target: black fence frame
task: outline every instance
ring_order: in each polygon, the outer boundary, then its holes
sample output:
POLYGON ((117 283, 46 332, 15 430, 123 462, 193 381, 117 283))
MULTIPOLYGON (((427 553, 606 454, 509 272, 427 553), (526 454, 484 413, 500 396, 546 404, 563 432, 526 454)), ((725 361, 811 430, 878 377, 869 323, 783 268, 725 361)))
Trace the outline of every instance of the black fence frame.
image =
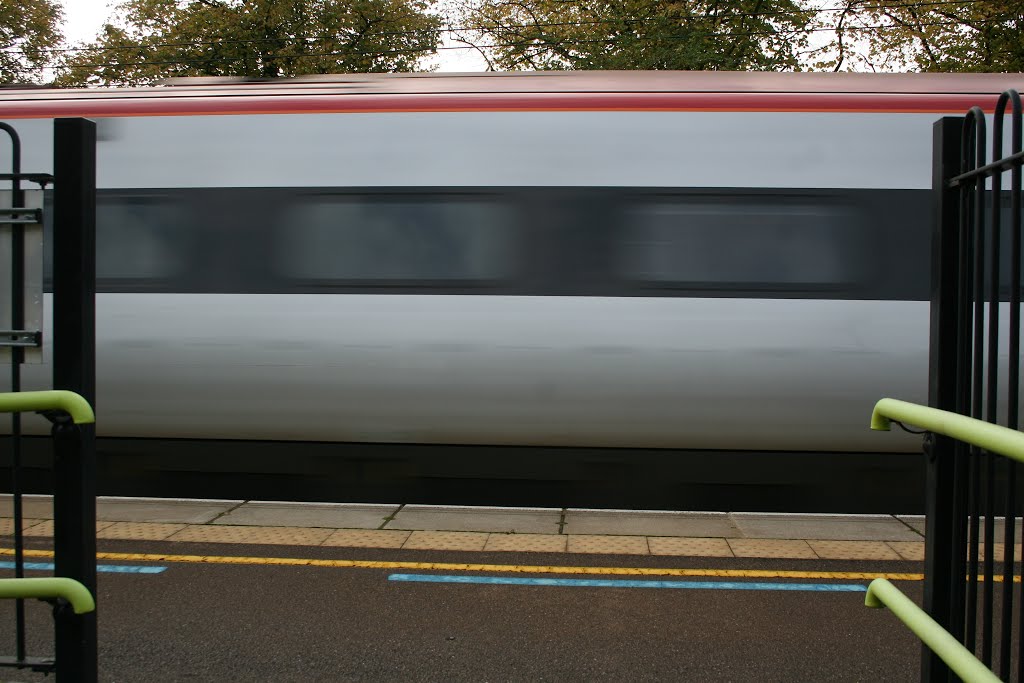
MULTIPOLYGON (((932 255, 929 406, 1017 429, 1019 408, 1021 275, 1021 168, 1024 161, 1021 144, 1021 98, 1014 90, 1000 95, 994 113, 991 162, 987 162, 986 113, 976 106, 963 117, 943 117, 933 127, 933 190, 935 216, 932 255), (1000 275, 1003 240, 1003 175, 1010 173, 1009 286, 1000 275), (1006 119, 1010 119, 1010 153, 1004 157, 1006 119), (1008 357, 1000 359, 1000 335, 1008 337, 1008 357), (1008 324, 1001 328, 1000 308, 1009 303, 1008 324)), ((1011 660, 1017 659, 1016 681, 1024 681, 1024 658, 1021 651, 1024 613, 1013 581, 1015 529, 1019 504, 1015 491, 1019 472, 1014 462, 943 436, 929 435, 924 446, 928 458, 926 508, 927 519, 924 610, 1006 681, 1012 679, 1011 660), (997 514, 1005 519, 1002 542, 1009 561, 996 560, 995 531, 997 514), (997 615, 995 581, 1002 580, 1001 599, 997 615)), ((931 682, 955 680, 946 665, 927 648, 923 649, 922 680, 931 682)))
MULTIPOLYGON (((21 204, 21 182, 54 183, 53 388, 70 390, 82 396, 95 410, 95 267, 96 125, 88 119, 71 118, 54 120, 54 175, 21 173, 21 142, 13 126, 0 122, 0 128, 10 135, 12 143, 12 173, 0 175, 0 179, 11 182, 14 207, 21 204)), ((95 430, 92 424, 74 425, 66 414, 47 415, 53 421, 54 455, 54 534, 55 576, 77 579, 96 598, 96 501, 95 430)), ((16 609, 16 655, 0 659, 0 665, 55 672, 57 679, 88 683, 98 680, 97 630, 96 611, 77 616, 71 609, 55 608, 55 651, 53 659, 26 656, 25 646, 24 604, 18 599, 16 609)), ((15 575, 20 578, 24 573, 21 494, 18 473, 21 466, 20 415, 12 414, 11 476, 14 513, 15 575)), ((12 236, 12 327, 18 330, 22 323, 23 250, 19 226, 14 224, 12 236)), ((21 390, 20 371, 23 355, 21 348, 12 347, 12 391, 21 390)))

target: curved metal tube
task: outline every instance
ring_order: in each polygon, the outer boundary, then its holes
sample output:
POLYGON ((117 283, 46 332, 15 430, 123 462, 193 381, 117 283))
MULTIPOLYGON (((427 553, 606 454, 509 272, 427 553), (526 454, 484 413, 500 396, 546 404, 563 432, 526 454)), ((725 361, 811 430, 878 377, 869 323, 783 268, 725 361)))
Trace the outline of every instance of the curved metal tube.
POLYGON ((84 398, 76 393, 64 390, 51 390, 47 391, 37 391, 0 393, 0 413, 33 412, 49 410, 61 410, 69 414, 75 424, 87 424, 95 422, 95 418, 92 408, 84 398))
POLYGON ((864 605, 874 608, 887 607, 934 652, 966 683, 994 683, 1001 680, 965 647, 887 580, 883 578, 873 580, 868 588, 864 605))
POLYGON ((76 614, 84 614, 95 610, 95 602, 92 595, 84 585, 73 579, 62 577, 48 577, 46 578, 10 578, 0 579, 0 598, 27 599, 31 598, 44 599, 63 598, 69 603, 76 614))
POLYGON ((955 413, 894 399, 885 398, 878 401, 872 413, 871 426, 873 430, 888 431, 893 420, 923 428, 930 432, 958 439, 992 452, 1000 454, 1019 462, 1024 462, 1024 433, 1005 427, 955 413))

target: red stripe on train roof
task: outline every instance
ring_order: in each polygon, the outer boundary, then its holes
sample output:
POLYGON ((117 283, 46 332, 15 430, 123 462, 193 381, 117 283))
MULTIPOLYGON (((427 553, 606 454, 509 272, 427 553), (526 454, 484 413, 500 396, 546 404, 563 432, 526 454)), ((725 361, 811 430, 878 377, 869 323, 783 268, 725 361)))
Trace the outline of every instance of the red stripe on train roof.
POLYGON ((0 118, 44 118, 60 116, 107 117, 321 113, 477 112, 614 111, 724 111, 747 112, 851 112, 874 113, 961 113, 976 105, 991 113, 999 95, 958 94, 770 93, 704 93, 552 93, 496 94, 321 95, 158 97, 99 97, 88 99, 46 99, 0 100, 0 118))

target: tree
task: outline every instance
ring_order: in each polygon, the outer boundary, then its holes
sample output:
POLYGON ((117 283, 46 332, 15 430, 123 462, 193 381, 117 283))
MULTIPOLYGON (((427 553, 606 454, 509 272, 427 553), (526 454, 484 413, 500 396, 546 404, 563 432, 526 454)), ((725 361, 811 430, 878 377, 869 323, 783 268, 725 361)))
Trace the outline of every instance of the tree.
POLYGON ((0 83, 40 82, 42 70, 50 61, 50 51, 58 46, 64 38, 59 28, 63 16, 61 7, 52 0, 0 0, 0 83))
POLYGON ((833 17, 823 25, 837 30, 832 60, 819 63, 818 67, 858 70, 914 70, 940 72, 1024 72, 1024 0, 937 0, 926 2, 899 0, 844 0, 830 12, 833 17))
POLYGON ((622 69, 785 70, 799 68, 799 51, 808 44, 806 30, 815 12, 801 9, 794 0, 740 0, 733 2, 690 0, 577 0, 469 0, 462 13, 466 29, 456 34, 456 40, 476 47, 494 69, 622 69))
POLYGON ((142 85, 177 76, 236 76, 262 78, 308 74, 415 70, 423 57, 437 50, 441 20, 428 12, 428 0, 125 0, 121 5, 122 25, 105 24, 99 37, 63 63, 58 85, 142 85))

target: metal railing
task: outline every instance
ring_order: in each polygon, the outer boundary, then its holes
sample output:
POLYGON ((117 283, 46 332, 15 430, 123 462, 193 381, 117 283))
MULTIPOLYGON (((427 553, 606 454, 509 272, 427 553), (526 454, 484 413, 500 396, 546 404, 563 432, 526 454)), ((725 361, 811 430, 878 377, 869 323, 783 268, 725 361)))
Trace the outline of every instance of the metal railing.
MULTIPOLYGON (((56 679, 87 683, 95 682, 98 676, 96 619, 95 610, 96 576, 95 496, 92 488, 77 481, 69 481, 84 463, 92 459, 92 449, 81 431, 90 428, 95 419, 91 405, 81 396, 68 390, 0 393, 0 413, 38 412, 53 422, 55 468, 58 472, 58 487, 54 497, 54 549, 56 578, 15 578, 0 580, 0 598, 37 598, 66 600, 69 610, 60 603, 54 613, 55 657, 27 657, 20 649, 16 656, 0 658, 0 665, 55 673, 56 679)), ((16 566, 22 562, 22 557, 16 557, 16 566)))
MULTIPOLYGON (((927 457, 924 610, 1004 680, 1024 681, 1023 638, 1024 624, 1017 591, 1012 590, 1013 551, 1021 504, 1017 491, 1022 471, 1015 458, 998 456, 1006 432, 975 433, 964 416, 1014 430, 1020 425, 1020 395, 1022 260, 1022 108, 1019 93, 1011 90, 998 97, 991 117, 975 106, 964 116, 939 119, 933 129, 933 190, 935 223, 933 231, 928 406, 948 412, 930 427, 923 446, 927 457), (943 429, 966 427, 971 436, 997 440, 979 445, 947 435, 943 429), (1000 518, 1004 521, 1001 541, 1006 557, 996 557, 996 531, 1000 518), (1000 579, 1005 587, 997 597, 996 584, 1000 579)), ((949 668, 926 649, 923 653, 922 681, 949 681, 949 668)), ((907 418, 939 419, 912 410, 907 418)))
POLYGON ((90 591, 78 581, 64 577, 46 577, 44 578, 12 578, 0 579, 0 599, 37 599, 49 601, 62 600, 71 607, 75 614, 85 614, 95 610, 95 601, 90 591))
POLYGON ((80 395, 71 391, 59 390, 31 391, 0 394, 0 413, 31 412, 45 413, 51 411, 66 413, 75 425, 95 423, 95 417, 90 404, 80 395))
POLYGON ((886 398, 879 400, 873 411, 871 421, 871 429, 879 431, 890 431, 892 421, 921 428, 931 433, 950 437, 993 453, 997 453, 1024 464, 1024 433, 1005 427, 955 413, 899 400, 886 398))
MULTIPOLYGON (((886 398, 877 402, 871 417, 872 430, 888 431, 893 423, 923 428, 928 434, 945 436, 992 454, 997 454, 1024 464, 1024 433, 1003 426, 955 413, 899 400, 886 398)), ((865 602, 868 607, 887 607, 921 639, 923 643, 963 680, 969 683, 1001 681, 993 672, 954 636, 885 579, 877 579, 870 584, 865 602)), ((1013 559, 1010 547, 1010 561, 1003 560, 1009 577, 1004 577, 1003 590, 1013 592, 1013 559)), ((989 584, 994 583, 991 571, 987 577, 989 584)), ((1013 614, 1003 614, 1003 619, 1009 620, 1013 614)))
MULTIPOLYGON (((23 578, 23 574, 21 410, 41 410, 52 422, 55 574, 78 579, 90 592, 95 593, 96 495, 95 435, 89 405, 95 406, 95 287, 96 123, 82 118, 60 118, 53 120, 53 175, 21 172, 21 141, 12 125, 0 122, 0 131, 11 137, 11 173, 0 173, 0 183, 9 183, 11 198, 9 209, 0 212, 0 236, 10 257, 10 283, 10 315, 0 315, 0 341, 0 348, 10 347, 12 398, 6 399, 4 412, 11 412, 10 451, 10 490, 13 502, 15 578, 23 578), (41 208, 27 208, 22 183, 54 186, 52 216, 52 332, 48 335, 52 349, 53 387, 77 393, 82 403, 64 393, 53 394, 21 393, 20 366, 30 349, 41 356, 43 280, 42 249, 41 208), (28 225, 39 238, 38 253, 26 243, 28 225), (36 403, 54 400, 52 409, 36 403), (33 304, 31 320, 27 314, 29 302, 33 304), (85 422, 83 404, 90 417, 85 422)), ((94 611, 80 614, 64 609, 56 623, 55 660, 34 660, 26 656, 24 602, 18 599, 15 608, 15 656, 0 658, 0 666, 58 671, 61 677, 86 683, 97 680, 96 620, 94 611)), ((0 313, 4 290, 0 285, 0 313)))
POLYGON ((995 683, 1001 680, 965 647, 886 579, 878 577, 869 584, 865 600, 865 606, 873 608, 886 607, 934 652, 966 683, 995 683))

